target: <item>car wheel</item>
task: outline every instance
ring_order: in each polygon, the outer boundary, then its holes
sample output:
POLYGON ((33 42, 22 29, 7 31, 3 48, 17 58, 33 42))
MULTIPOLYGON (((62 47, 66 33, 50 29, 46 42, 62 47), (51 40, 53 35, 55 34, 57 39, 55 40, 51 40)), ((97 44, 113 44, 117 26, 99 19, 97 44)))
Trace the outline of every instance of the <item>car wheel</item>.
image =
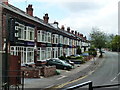
POLYGON ((66 67, 62 68, 65 70, 68 68, 66 67))

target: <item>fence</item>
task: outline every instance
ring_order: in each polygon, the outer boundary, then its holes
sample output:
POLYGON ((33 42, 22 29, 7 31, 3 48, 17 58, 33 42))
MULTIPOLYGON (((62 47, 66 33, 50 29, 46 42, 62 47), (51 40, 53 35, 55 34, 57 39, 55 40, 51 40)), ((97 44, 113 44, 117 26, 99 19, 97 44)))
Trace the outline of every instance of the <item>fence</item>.
POLYGON ((7 72, 8 74, 7 75, 2 77, 2 82, 3 82, 2 86, 2 90, 11 90, 9 89, 14 90, 14 89, 17 90, 24 90, 24 71, 19 71, 15 70, 17 71, 13 70, 15 71, 4 71, 2 72, 7 72))
MULTIPOLYGON (((120 86, 120 84, 116 84, 108 85, 97 86, 93 86, 92 83, 92 81, 87 81, 89 82, 80 83, 82 84, 77 84, 77 85, 66 88, 65 90, 72 90, 77 89, 75 90, 80 90, 80 86, 81 87, 88 85, 89 86, 88 90, 98 89, 99 88, 101 90, 100 88, 105 88, 109 87, 120 86)), ((107 89, 102 89, 105 90, 107 89)), ((111 88, 111 90, 112 90, 112 89, 111 88)), ((114 88, 114 90, 115 90, 115 89, 114 88)), ((117 90, 118 90, 118 89, 117 88, 117 90)))

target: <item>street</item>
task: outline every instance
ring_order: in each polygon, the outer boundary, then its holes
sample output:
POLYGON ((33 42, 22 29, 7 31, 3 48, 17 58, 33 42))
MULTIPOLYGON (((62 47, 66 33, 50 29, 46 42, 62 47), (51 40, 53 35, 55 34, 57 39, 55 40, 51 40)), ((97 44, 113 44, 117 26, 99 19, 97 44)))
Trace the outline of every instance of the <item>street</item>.
POLYGON ((92 81, 93 82, 93 86, 102 85, 110 84, 114 84, 118 83, 118 77, 120 73, 118 71, 118 54, 115 52, 105 52, 104 54, 104 58, 98 58, 95 63, 96 63, 96 67, 95 65, 94 67, 94 60, 92 60, 88 62, 87 63, 80 66, 81 67, 75 67, 77 68, 70 71, 67 71, 63 70, 61 74, 62 75, 59 75, 47 78, 35 79, 26 79, 25 82, 26 83, 25 86, 27 88, 52 88, 50 87, 55 88, 53 87, 58 88, 65 88, 78 84, 88 81, 92 81), (98 60, 99 62, 99 64, 97 64, 98 60), (89 64, 93 63, 92 64, 92 65, 89 64), (81 71, 79 70, 80 68, 81 70, 81 71), (85 75, 82 74, 84 73, 85 75), (101 61, 103 62, 100 62, 101 61), (88 68, 85 68, 86 67, 88 68), (83 77, 80 77, 81 76, 83 77))
POLYGON ((79 80, 76 82, 68 84, 65 86, 64 87, 64 88, 72 86, 78 84, 88 81, 92 81, 94 86, 95 86, 99 85, 97 86, 104 85, 114 84, 118 83, 118 78, 120 75, 120 73, 118 67, 118 53, 114 52, 105 52, 104 59, 103 57, 104 60, 102 64, 101 63, 100 67, 95 70, 95 72, 94 72, 83 79, 81 80, 79 80))

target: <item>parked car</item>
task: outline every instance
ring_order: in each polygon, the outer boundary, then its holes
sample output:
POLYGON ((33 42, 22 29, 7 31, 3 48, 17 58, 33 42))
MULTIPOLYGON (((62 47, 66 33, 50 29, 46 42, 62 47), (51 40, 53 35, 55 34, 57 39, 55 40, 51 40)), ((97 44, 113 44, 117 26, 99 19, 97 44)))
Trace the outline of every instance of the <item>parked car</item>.
POLYGON ((48 61, 44 60, 42 61, 38 61, 36 62, 36 66, 45 66, 47 62, 48 61))
POLYGON ((62 60, 72 65, 73 66, 74 66, 74 62, 71 61, 71 60, 65 59, 67 60, 62 60))
POLYGON ((47 59, 47 64, 45 65, 55 65, 57 67, 55 68, 62 69, 67 69, 68 70, 73 68, 73 66, 66 62, 62 60, 58 59, 49 59, 48 61, 47 59))
POLYGON ((84 53, 81 55, 85 56, 89 56, 89 53, 84 53))

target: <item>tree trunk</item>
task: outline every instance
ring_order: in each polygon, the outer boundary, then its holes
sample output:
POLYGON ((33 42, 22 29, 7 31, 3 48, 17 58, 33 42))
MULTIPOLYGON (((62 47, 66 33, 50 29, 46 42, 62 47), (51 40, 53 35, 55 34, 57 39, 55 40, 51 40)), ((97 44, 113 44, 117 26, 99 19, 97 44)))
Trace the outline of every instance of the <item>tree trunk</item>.
POLYGON ((99 57, 103 57, 102 51, 100 47, 99 49, 100 55, 99 57))

